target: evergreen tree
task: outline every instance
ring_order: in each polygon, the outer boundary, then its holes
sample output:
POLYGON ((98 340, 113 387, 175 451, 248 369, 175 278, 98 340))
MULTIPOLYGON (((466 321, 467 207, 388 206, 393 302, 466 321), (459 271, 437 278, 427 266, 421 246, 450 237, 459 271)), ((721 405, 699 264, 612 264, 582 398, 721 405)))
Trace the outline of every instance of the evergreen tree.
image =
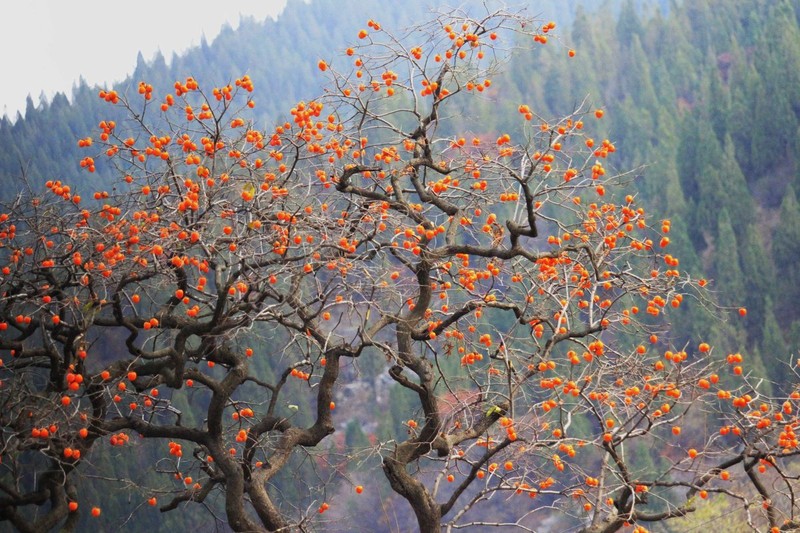
POLYGON ((734 144, 731 135, 726 135, 723 140, 723 149, 720 155, 719 174, 721 179, 720 188, 723 195, 719 198, 720 206, 728 209, 731 216, 731 224, 737 236, 737 240, 741 241, 748 225, 752 222, 756 213, 755 203, 750 192, 744 175, 736 159, 734 144))
POLYGON ((796 320, 792 322, 791 326, 787 335, 787 347, 789 350, 791 355, 795 357, 795 361, 800 352, 800 320, 796 320))
POLYGON ((413 412, 415 405, 413 393, 398 385, 395 385, 390 388, 389 393, 390 414, 393 422, 393 434, 398 435, 403 434, 406 429, 406 423, 408 419, 408 413, 413 412))
MULTIPOLYGON (((673 336, 672 341, 677 345, 683 345, 698 339, 709 329, 705 329, 713 324, 714 318, 703 305, 696 305, 690 302, 672 312, 673 336)), ((700 259, 696 253, 688 234, 686 220, 681 217, 673 217, 670 234, 672 254, 680 260, 680 268, 694 276, 701 277, 703 271, 700 259)))
MULTIPOLYGON (((749 183, 754 182, 761 172, 754 164, 754 160, 752 156, 754 137, 762 134, 753 128, 753 104, 758 96, 764 94, 763 83, 753 65, 747 58, 746 53, 739 47, 737 42, 733 41, 731 48, 731 64, 728 85, 731 91, 731 109, 728 121, 728 130, 732 137, 735 145, 737 159, 749 183)), ((762 135, 769 135, 767 131, 762 135)))
POLYGON ((363 430, 361 423, 355 419, 351 419, 348 423, 345 430, 345 443, 348 448, 356 448, 363 449, 370 446, 369 440, 363 430))
POLYGON ((621 7, 616 28, 616 38, 622 47, 630 46, 633 40, 642 36, 644 29, 636 8, 632 0, 625 0, 621 7))
POLYGON ((755 101, 755 109, 752 115, 755 130, 752 150, 753 164, 759 169, 767 170, 773 168, 788 156, 789 150, 795 147, 798 122, 796 114, 800 107, 800 31, 789 1, 781 0, 770 5, 756 45, 754 49, 754 65, 763 81, 763 91, 755 101))
POLYGON ((772 243, 772 256, 776 273, 776 305, 775 310, 783 325, 787 326, 794 320, 798 318, 797 302, 800 297, 800 271, 796 268, 797 260, 800 255, 800 210, 793 187, 788 187, 781 204, 779 223, 774 232, 772 243))
POLYGON ((762 327, 765 321, 766 307, 766 300, 773 295, 775 275, 774 267, 766 250, 756 224, 751 223, 747 225, 744 236, 739 247, 740 263, 745 285, 743 306, 745 304, 747 311, 746 322, 749 342, 752 344, 761 342, 762 336, 762 327))
POLYGON ((715 43, 714 35, 712 33, 715 26, 714 21, 715 19, 710 2, 690 2, 685 5, 682 11, 688 22, 690 22, 693 30, 690 34, 693 46, 700 51, 712 50, 715 43))
POLYGON ((737 244, 727 209, 723 208, 719 213, 718 220, 718 232, 715 240, 714 259, 714 271, 717 282, 719 303, 726 306, 735 306, 740 304, 745 292, 744 276, 739 264, 739 256, 737 244))
POLYGON ((725 85, 718 67, 719 59, 715 56, 710 56, 707 58, 710 63, 706 68, 708 73, 707 78, 708 82, 706 96, 704 99, 704 103, 708 110, 708 115, 718 139, 721 143, 724 142, 728 133, 728 120, 730 113, 730 91, 725 85))
POLYGON ((691 199, 689 209, 690 235, 697 249, 702 251, 708 244, 710 239, 717 231, 717 226, 719 209, 726 206, 726 189, 721 167, 723 151, 709 122, 704 116, 693 116, 687 115, 684 120, 678 154, 678 168, 684 193, 687 199, 691 199))
POLYGON ((771 306, 771 299, 767 298, 766 304, 765 319, 763 329, 763 341, 762 339, 760 350, 764 364, 772 381, 778 384, 785 383, 784 375, 785 375, 790 358, 789 350, 783 336, 779 325, 771 306))
POLYGON ((777 381, 773 381, 773 377, 765 361, 765 358, 759 346, 755 346, 747 352, 745 356, 747 362, 747 366, 752 375, 764 379, 761 383, 761 392, 767 396, 771 396, 776 393, 776 388, 780 386, 786 380, 780 375, 777 381))

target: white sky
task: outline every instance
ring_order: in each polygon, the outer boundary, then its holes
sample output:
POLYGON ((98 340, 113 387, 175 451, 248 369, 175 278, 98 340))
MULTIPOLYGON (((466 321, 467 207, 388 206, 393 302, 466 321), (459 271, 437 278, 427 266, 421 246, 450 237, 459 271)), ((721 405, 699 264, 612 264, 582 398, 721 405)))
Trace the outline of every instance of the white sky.
POLYGON ((30 93, 36 105, 43 90, 50 101, 56 92, 65 92, 69 98, 73 86, 82 75, 90 85, 120 81, 135 68, 137 54, 140 50, 149 62, 159 48, 168 61, 175 50, 179 53, 200 42, 203 34, 210 44, 226 22, 236 29, 242 14, 262 21, 268 16, 276 17, 283 9, 287 0, 195 0, 176 2, 168 0, 142 0, 131 2, 112 2, 96 0, 17 0, 0 4, 0 86, 0 116, 7 114, 13 121, 19 109, 24 113, 26 96, 30 93))

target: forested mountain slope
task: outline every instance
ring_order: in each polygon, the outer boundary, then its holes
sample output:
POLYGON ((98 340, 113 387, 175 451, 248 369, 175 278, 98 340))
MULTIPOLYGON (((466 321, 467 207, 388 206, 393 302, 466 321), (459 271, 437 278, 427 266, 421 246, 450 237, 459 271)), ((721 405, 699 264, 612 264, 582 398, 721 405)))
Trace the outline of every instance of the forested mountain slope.
MULTIPOLYGON (((714 280, 720 303, 748 307, 746 332, 723 331, 718 336, 747 342, 754 354, 761 351, 774 378, 781 374, 779 362, 800 342, 800 312, 794 303, 800 295, 800 277, 793 265, 800 254, 800 212, 794 193, 800 184, 797 160, 800 95, 800 39, 798 1, 709 0, 668 5, 664 2, 534 2, 527 10, 573 23, 561 26, 560 39, 534 54, 514 56, 501 94, 485 98, 485 109, 466 110, 477 115, 491 109, 495 98, 528 103, 544 117, 567 113, 585 99, 608 109, 611 120, 607 133, 620 149, 619 168, 639 168, 641 195, 674 221, 673 238, 686 265, 714 280), (574 68, 557 59, 569 48, 577 49, 574 68)), ((310 3, 291 2, 277 21, 244 20, 238 29, 227 28, 213 41, 167 61, 160 56, 148 62, 142 57, 132 77, 115 88, 122 93, 134 93, 140 80, 147 80, 159 95, 170 90, 174 81, 192 76, 201 81, 227 82, 247 72, 259 89, 254 122, 266 124, 280 119, 295 101, 312 98, 320 89, 313 84, 316 57, 330 58, 364 22, 352 13, 374 16, 378 4, 361 0, 334 2, 316 0, 310 3)), ((108 169, 100 161, 96 175, 81 174, 76 139, 96 130, 102 104, 95 89, 82 84, 74 89, 71 105, 62 94, 36 106, 30 99, 24 117, 0 120, 0 179, 15 186, 2 188, 1 196, 10 197, 22 176, 34 185, 51 178, 86 184, 88 190, 104 180, 108 169)), ((412 26, 418 12, 434 9, 428 0, 413 0, 395 8, 382 5, 379 11, 399 26, 412 26)), ((687 338, 707 329, 708 321, 694 315, 682 325, 687 338)), ((495 112, 487 123, 498 131, 510 129, 513 113, 495 112)))
MULTIPOLYGON (((496 86, 462 114, 464 127, 476 116, 491 137, 517 128, 517 104, 528 104, 544 121, 573 111, 577 107, 605 109, 604 134, 619 151, 613 162, 617 170, 631 169, 641 201, 664 218, 670 218, 673 252, 693 275, 711 279, 717 304, 730 309, 723 314, 710 304, 690 301, 669 334, 679 343, 708 341, 722 352, 746 349, 744 357, 779 389, 793 384, 787 367, 800 342, 800 272, 795 266, 800 258, 800 60, 800 0, 601 1, 565 2, 529 2, 529 13, 542 13, 558 22, 556 37, 530 54, 515 54, 496 86), (729 320, 741 306, 747 309, 746 319, 729 320), (577 52, 567 66, 564 60, 571 48, 577 52)), ((114 89, 133 95, 142 79, 152 84, 159 102, 177 81, 192 76, 208 85, 222 85, 248 73, 256 86, 254 122, 265 127, 284 120, 291 105, 319 94, 317 62, 320 57, 342 68, 348 67, 340 54, 347 42, 372 17, 396 27, 411 26, 432 3, 426 0, 391 3, 357 0, 291 1, 277 21, 244 20, 238 29, 225 29, 218 38, 178 57, 141 59, 134 73, 114 89)), ((0 199, 11 200, 23 177, 36 190, 47 180, 60 179, 86 192, 101 189, 112 171, 99 157, 95 174, 86 173, 78 163, 84 155, 76 140, 97 132, 99 120, 109 118, 108 107, 97 95, 99 89, 80 84, 68 100, 63 94, 35 105, 32 99, 22 117, 0 120, 0 199)), ((346 450, 368 441, 386 427, 403 428, 408 399, 394 386, 379 403, 370 403, 381 368, 365 367, 354 373, 366 385, 347 389, 353 401, 368 406, 391 405, 389 414, 364 413, 367 423, 341 419, 331 450, 346 450)), ((130 530, 163 527, 171 518, 141 513, 142 519, 125 523, 130 530)), ((297 478, 278 479, 280 489, 305 504, 297 478)), ((120 478, 127 478, 146 467, 150 458, 142 453, 139 464, 118 465, 120 478)), ((304 465, 305 471, 332 476, 333 466, 304 465)), ((385 523, 406 528, 402 517, 384 516, 385 523)), ((380 493, 357 505, 380 507, 380 493)), ((115 461, 113 450, 95 459, 96 463, 115 461)), ((280 344, 282 339, 264 338, 264 344, 280 344)), ((123 517, 128 510, 106 509, 123 517)), ((189 393, 175 402, 193 400, 189 393)))

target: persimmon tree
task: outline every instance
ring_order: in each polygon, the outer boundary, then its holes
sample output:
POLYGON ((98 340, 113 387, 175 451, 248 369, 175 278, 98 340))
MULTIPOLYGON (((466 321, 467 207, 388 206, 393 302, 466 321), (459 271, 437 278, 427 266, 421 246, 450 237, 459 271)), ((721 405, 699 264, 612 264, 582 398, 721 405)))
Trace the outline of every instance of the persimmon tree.
POLYGON ((78 141, 87 151, 82 168, 111 167, 118 181, 81 198, 75 186, 48 180, 45 193, 25 192, 0 217, 2 245, 2 416, 0 517, 24 532, 76 527, 81 513, 99 516, 103 501, 83 501, 79 488, 84 463, 102 447, 132 447, 131 440, 156 440, 163 449, 159 470, 173 485, 146 500, 167 513, 191 512, 213 495, 222 495, 227 525, 237 531, 312 529, 347 512, 310 489, 315 504, 303 509, 270 486, 295 454, 316 454, 336 428, 332 413, 341 368, 367 357, 416 398, 403 432, 373 444, 389 486, 408 503, 422 532, 508 524, 531 530, 548 514, 561 513, 583 532, 612 532, 688 515, 712 495, 742 507, 753 530, 798 528, 796 459, 799 393, 774 399, 761 394, 740 353, 717 358, 702 339, 675 348, 667 316, 683 304, 706 305, 705 282, 680 271, 679 260, 668 253, 670 221, 649 219, 628 174, 611 171, 615 145, 590 133, 604 114, 582 102, 570 116, 547 120, 519 101, 514 133, 488 131, 469 113, 473 103, 500 105, 501 92, 490 80, 512 49, 552 41, 555 25, 498 10, 476 18, 454 11, 398 35, 371 20, 340 58, 319 58, 318 67, 329 82, 319 99, 298 103, 279 126, 261 130, 247 118, 254 89, 247 75, 225 86, 206 88, 190 77, 162 96, 143 80, 134 95, 101 90, 100 97, 125 111, 125 120, 100 122, 99 131, 78 141), (269 359, 278 372, 270 377, 254 371, 256 359, 269 359), (312 406, 305 424, 294 416, 300 395, 312 406), (190 414, 176 407, 175 397, 191 389, 190 414), (503 519, 488 518, 482 510, 500 501, 503 519), (267 330, 281 343, 257 342, 267 330))

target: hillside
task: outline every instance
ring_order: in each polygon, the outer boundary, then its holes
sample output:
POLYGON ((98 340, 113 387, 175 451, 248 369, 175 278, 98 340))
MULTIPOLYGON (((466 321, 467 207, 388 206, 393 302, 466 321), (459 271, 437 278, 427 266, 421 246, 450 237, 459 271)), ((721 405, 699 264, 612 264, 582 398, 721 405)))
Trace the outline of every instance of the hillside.
MULTIPOLYGON (((488 137, 518 129, 517 105, 528 104, 544 121, 576 110, 605 109, 602 135, 618 148, 612 164, 619 171, 631 169, 639 199, 657 218, 671 219, 670 250, 693 276, 711 280, 714 301, 692 301, 676 316, 674 330, 666 334, 677 346, 705 341, 714 345, 720 358, 730 351, 742 351, 750 364, 776 391, 790 389, 798 380, 788 369, 800 344, 800 273, 794 265, 800 260, 800 35, 800 0, 732 0, 668 1, 664 0, 574 1, 529 2, 528 10, 558 22, 557 38, 533 52, 513 55, 497 83, 498 93, 489 92, 455 119, 454 130, 468 130, 477 116, 488 137), (569 49, 577 50, 574 58, 565 61, 569 49), (740 306, 747 309, 746 318, 738 318, 740 306)), ((411 0, 400 4, 353 0, 293 0, 277 21, 245 20, 238 29, 226 28, 214 41, 169 59, 140 57, 136 70, 114 90, 132 95, 142 79, 153 85, 159 102, 176 81, 191 76, 208 85, 227 83, 247 73, 256 87, 253 121, 266 129, 284 120, 294 103, 319 95, 318 59, 347 68, 342 52, 352 36, 372 17, 398 27, 412 26, 434 2, 411 0)), ((76 140, 97 132, 98 120, 114 118, 97 94, 100 88, 80 84, 69 98, 61 94, 36 106, 31 98, 23 116, 0 121, 0 200, 11 201, 22 185, 39 191, 45 180, 63 180, 86 194, 105 187, 114 169, 98 156, 97 172, 87 175, 78 164, 83 155, 76 140)), ((338 432, 330 439, 329 464, 309 464, 296 457, 298 473, 338 479, 341 498, 350 490, 334 461, 348 450, 392 431, 405 431, 406 406, 413 403, 398 386, 391 386, 383 366, 366 364, 346 370, 351 384, 337 397, 365 410, 359 417, 334 414, 338 432)), ((387 490, 359 501, 347 500, 355 511, 373 517, 388 530, 407 530, 413 523, 384 513, 391 503, 402 503, 387 490)), ((139 509, 136 521, 119 520, 130 532, 169 525, 157 513, 139 509)), ((118 478, 135 479, 144 472, 154 450, 144 449, 137 464, 119 465, 118 478)), ((298 508, 310 502, 297 478, 286 474, 275 483, 286 494, 297 494, 298 508)), ((357 480, 367 478, 366 469, 379 467, 373 456, 347 475, 357 480)), ((288 340, 260 331, 263 347, 284 345, 288 340)), ((94 458, 98 465, 115 461, 115 452, 109 450, 94 458)), ((271 376, 278 366, 267 362, 260 371, 271 376)), ((197 531, 212 530, 212 526, 197 518, 197 531)), ((549 527, 554 531, 567 526, 554 517, 549 527)), ((120 507, 107 512, 124 518, 128 511, 120 507)), ((109 352, 115 349, 114 339, 102 339, 109 352)), ((175 399, 187 403, 197 399, 188 394, 175 399)), ((500 503, 488 515, 502 517, 500 503)))
MULTIPOLYGON (((546 17, 570 22, 557 41, 533 54, 515 56, 506 75, 503 98, 528 103, 544 117, 564 114, 588 97, 592 104, 607 107, 611 121, 606 132, 620 149, 618 168, 639 168, 641 195, 661 213, 676 220, 674 239, 686 266, 713 279, 721 304, 748 307, 747 332, 721 332, 720 337, 744 341, 755 353, 762 351, 767 323, 777 320, 784 335, 768 342, 787 355, 800 340, 800 311, 792 304, 800 294, 800 280, 791 265, 800 253, 793 224, 800 215, 789 191, 800 187, 796 161, 800 100, 800 36, 797 1, 710 0, 669 6, 664 2, 626 2, 538 2, 527 9, 541 11, 546 17), (735 250, 728 250, 729 260, 720 259, 718 242, 730 225, 736 237, 735 250), (568 46, 579 50, 570 69, 559 59, 568 46)), ((312 98, 320 89, 307 81, 312 79, 317 57, 335 60, 334 51, 345 47, 345 37, 364 24, 349 14, 375 11, 375 4, 361 0, 343 2, 291 2, 278 21, 245 20, 237 30, 227 28, 213 41, 167 61, 162 57, 141 61, 129 79, 115 88, 122 93, 134 92, 139 80, 148 80, 159 94, 169 90, 174 81, 191 75, 200 80, 229 81, 247 72, 259 89, 254 123, 267 124, 279 120, 296 101, 312 98)), ((62 94, 36 107, 31 99, 23 118, 0 121, 0 180, 15 184, 0 191, 7 200, 23 177, 35 187, 46 179, 58 179, 94 190, 106 179, 108 169, 99 161, 96 175, 81 174, 76 139, 95 130, 103 106, 94 89, 82 84, 74 90, 71 105, 62 94)), ((431 2, 417 0, 406 4, 392 16, 398 26, 412 26, 415 12, 431 9, 431 2)), ((511 104, 487 123, 497 131, 510 129, 511 104)), ((708 321, 693 316, 684 323, 686 338, 694 337, 708 321)), ((773 378, 783 373, 775 355, 767 355, 773 378)), ((489 98, 471 114, 487 113, 493 104, 489 98)))

